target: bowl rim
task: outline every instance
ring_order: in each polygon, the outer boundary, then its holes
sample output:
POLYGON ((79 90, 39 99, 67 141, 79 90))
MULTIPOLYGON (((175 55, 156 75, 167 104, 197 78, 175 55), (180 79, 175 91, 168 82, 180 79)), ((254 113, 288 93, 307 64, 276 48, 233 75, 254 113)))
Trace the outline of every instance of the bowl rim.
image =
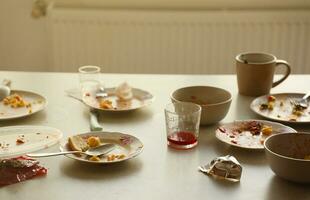
POLYGON ((198 85, 194 86, 188 86, 179 88, 175 90, 170 94, 170 98, 178 102, 187 102, 189 101, 184 101, 178 100, 172 95, 177 91, 183 89, 193 88, 197 87, 208 88, 217 89, 221 90, 225 92, 229 95, 229 98, 227 100, 219 102, 220 103, 215 103, 203 105, 195 103, 196 104, 201 106, 202 107, 209 107, 213 106, 220 105, 228 103, 232 101, 232 94, 227 90, 222 88, 211 86, 198 85))
POLYGON ((266 140, 264 142, 264 146, 265 150, 266 150, 270 153, 276 156, 286 159, 294 161, 305 162, 310 162, 310 160, 295 158, 282 155, 277 153, 273 151, 269 148, 268 148, 266 144, 270 139, 270 138, 277 137, 277 135, 281 135, 286 134, 284 135, 300 134, 304 135, 306 134, 310 136, 310 132, 290 132, 286 133, 274 134, 266 138, 266 140))

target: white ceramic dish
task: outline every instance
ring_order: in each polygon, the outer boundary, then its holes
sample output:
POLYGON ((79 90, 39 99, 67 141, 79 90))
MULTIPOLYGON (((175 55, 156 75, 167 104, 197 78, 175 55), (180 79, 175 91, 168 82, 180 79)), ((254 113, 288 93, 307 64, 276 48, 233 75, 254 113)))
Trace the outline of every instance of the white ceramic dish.
POLYGON ((47 99, 42 96, 36 93, 28 91, 16 90, 12 90, 11 93, 12 94, 16 93, 20 95, 23 99, 29 103, 31 103, 31 107, 28 108, 26 107, 12 108, 12 107, 8 105, 4 105, 3 101, 0 102, 0 120, 6 120, 19 118, 29 116, 42 110, 47 106, 47 99))
POLYGON ((87 105, 95 109, 112 112, 119 112, 130 111, 142 108, 151 104, 154 100, 154 96, 148 92, 140 89, 134 88, 132 88, 133 97, 131 100, 125 101, 119 101, 116 95, 115 94, 115 88, 105 88, 105 92, 107 92, 108 96, 102 99, 108 100, 112 102, 113 108, 111 109, 105 109, 100 107, 98 99, 95 96, 95 94, 90 94, 87 96, 86 94, 83 98, 83 102, 87 105))
POLYGON ((290 132, 297 132, 293 128, 283 125, 279 123, 262 120, 240 120, 229 123, 226 123, 219 126, 216 130, 216 137, 221 141, 230 145, 246 149, 255 149, 260 150, 264 149, 263 141, 270 135, 264 135, 260 130, 258 135, 254 135, 248 130, 244 130, 243 128, 248 124, 252 122, 257 122, 263 125, 272 127, 272 131, 271 135, 276 134, 290 132))
POLYGON ((297 116, 292 113, 293 109, 293 106, 290 101, 295 98, 298 99, 302 98, 305 94, 297 93, 280 93, 278 94, 273 94, 261 96, 254 99, 251 104, 250 107, 252 111, 261 116, 268 119, 281 122, 298 123, 310 123, 310 106, 306 109, 304 110, 302 115, 301 116, 297 116), (260 109, 261 104, 267 103, 267 99, 270 95, 274 96, 276 99, 274 106, 272 110, 266 109, 260 109))
MULTIPOLYGON (((86 140, 87 140, 87 138, 92 136, 99 137, 102 144, 107 143, 112 143, 116 145, 116 148, 112 151, 108 153, 108 154, 101 157, 100 161, 91 161, 87 156, 83 155, 79 156, 72 154, 67 154, 66 156, 75 160, 76 160, 89 163, 102 164, 107 164, 125 161, 126 160, 131 159, 137 156, 141 153, 143 149, 143 145, 141 141, 137 138, 131 135, 117 132, 101 132, 97 131, 99 132, 93 132, 81 134, 77 135, 79 136, 86 140), (107 157, 112 154, 117 155, 125 155, 125 157, 121 159, 117 159, 110 161, 107 160, 107 157)), ((71 150, 68 145, 68 144, 67 140, 61 145, 60 150, 63 151, 67 151, 71 150)))
POLYGON ((59 142, 63 135, 61 131, 57 129, 51 127, 41 126, 9 126, 0 128, 0 158, 6 158, 13 157, 26 154, 35 151, 44 149, 49 147, 59 142), (25 143, 17 142, 21 140, 25 143))
POLYGON ((201 111, 201 116, 200 125, 208 125, 216 123, 220 121, 225 117, 229 110, 232 99, 230 92, 224 89, 215 87, 207 86, 191 86, 189 87, 180 88, 176 90, 171 94, 171 98, 172 102, 180 101, 185 102, 190 102, 195 103, 201 106, 202 110, 201 111))

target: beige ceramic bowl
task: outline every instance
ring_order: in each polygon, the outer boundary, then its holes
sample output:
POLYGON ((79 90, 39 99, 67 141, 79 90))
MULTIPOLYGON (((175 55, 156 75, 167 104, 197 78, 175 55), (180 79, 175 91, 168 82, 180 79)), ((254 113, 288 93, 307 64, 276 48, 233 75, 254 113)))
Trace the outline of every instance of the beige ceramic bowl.
POLYGON ((272 170, 276 175, 285 179, 297 182, 310 182, 310 160, 304 159, 310 155, 310 133, 284 133, 282 134, 275 134, 267 138, 264 143, 265 151, 267 159, 272 170))
POLYGON ((178 89, 171 94, 171 98, 172 102, 180 101, 187 102, 192 102, 198 104, 202 107, 200 125, 207 125, 216 123, 223 119, 226 115, 229 109, 232 99, 231 93, 223 89, 214 87, 206 86, 192 86, 178 89))

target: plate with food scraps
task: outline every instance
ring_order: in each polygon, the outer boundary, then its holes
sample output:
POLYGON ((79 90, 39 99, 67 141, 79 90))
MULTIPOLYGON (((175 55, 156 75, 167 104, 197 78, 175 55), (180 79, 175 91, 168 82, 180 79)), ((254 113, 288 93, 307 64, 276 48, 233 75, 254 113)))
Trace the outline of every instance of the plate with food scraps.
POLYGON ((103 164, 107 164, 125 161, 126 160, 131 159, 137 156, 141 153, 143 149, 143 145, 141 141, 137 138, 131 135, 117 132, 103 132, 99 131, 97 132, 92 132, 81 134, 75 135, 68 138, 68 140, 63 143, 60 148, 61 151, 71 151, 69 150, 85 151, 90 148, 94 148, 101 145, 108 144, 115 144, 115 148, 111 151, 101 156, 89 156, 81 154, 70 154, 64 155, 70 158, 80 161, 90 163, 103 164))
POLYGON ((31 115, 38 112, 42 110, 46 107, 47 103, 47 100, 42 96, 36 93, 28 91, 16 90, 12 90, 10 95, 3 99, 0 103, 0 120, 6 120, 19 118, 31 115))
POLYGON ((310 123, 310 105, 306 108, 301 107, 297 106, 294 102, 301 98, 305 95, 301 93, 279 93, 277 94, 273 94, 261 96, 253 100, 250 106, 252 111, 261 116, 268 119, 281 122, 298 123, 310 123))
POLYGON ((263 120, 253 120, 238 120, 233 122, 220 125, 216 130, 216 136, 219 140, 228 144, 234 146, 247 149, 255 149, 260 150, 264 149, 263 143, 266 138, 271 135, 289 132, 298 132, 290 127, 276 122, 272 122, 263 120))
POLYGON ((122 94, 119 94, 117 89, 118 88, 115 87, 111 88, 105 88, 104 92, 106 92, 107 96, 105 97, 96 97, 96 93, 91 93, 91 92, 83 94, 83 102, 87 105, 93 108, 100 110, 114 112, 130 111, 142 108, 143 107, 150 105, 154 100, 154 96, 150 93, 144 90, 143 90, 136 88, 131 88, 130 92, 126 92, 126 96, 122 96, 122 94), (125 97, 127 98, 122 98, 125 97))
POLYGON ((59 142, 63 135, 61 131, 55 128, 43 126, 10 126, 6 127, 0 127, 0 158, 8 158, 26 154, 35 151, 44 149, 49 147, 59 142))

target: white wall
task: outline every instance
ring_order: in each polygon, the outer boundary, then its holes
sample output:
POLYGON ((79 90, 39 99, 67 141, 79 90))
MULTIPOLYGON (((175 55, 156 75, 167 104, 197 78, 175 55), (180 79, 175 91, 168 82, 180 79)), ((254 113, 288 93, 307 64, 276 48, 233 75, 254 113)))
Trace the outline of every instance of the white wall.
POLYGON ((48 66, 47 47, 48 49, 47 38, 46 18, 34 19, 31 16, 32 4, 33 0, 1 0, 0 11, 0 70, 18 70, 45 71, 48 66))
POLYGON ((57 5, 62 6, 94 7, 117 8, 147 8, 156 9, 160 8, 169 9, 238 9, 261 8, 266 9, 275 8, 291 8, 305 8, 310 6, 310 0, 45 0, 50 2, 52 1, 56 3, 57 5))

